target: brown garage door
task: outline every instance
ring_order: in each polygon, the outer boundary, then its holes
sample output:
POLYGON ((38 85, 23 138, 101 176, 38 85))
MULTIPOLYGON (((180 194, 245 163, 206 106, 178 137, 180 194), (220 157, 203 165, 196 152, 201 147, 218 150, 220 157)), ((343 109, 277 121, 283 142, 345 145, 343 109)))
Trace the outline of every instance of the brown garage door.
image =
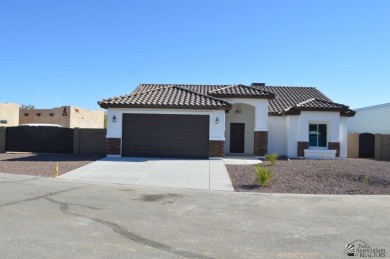
POLYGON ((208 158, 209 130, 209 116, 199 115, 176 115, 154 114, 123 114, 122 156, 155 157, 201 158, 208 158))

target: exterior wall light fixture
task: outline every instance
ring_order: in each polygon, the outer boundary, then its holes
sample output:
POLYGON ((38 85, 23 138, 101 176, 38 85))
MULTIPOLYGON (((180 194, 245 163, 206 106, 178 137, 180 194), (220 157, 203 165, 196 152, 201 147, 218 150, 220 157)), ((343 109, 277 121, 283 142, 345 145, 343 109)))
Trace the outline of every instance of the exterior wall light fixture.
POLYGON ((237 114, 241 114, 242 112, 240 109, 239 105, 238 105, 236 110, 234 112, 237 114))
POLYGON ((116 118, 115 114, 112 118, 112 122, 115 123, 116 122, 116 118))
POLYGON ((219 117, 216 117, 215 122, 215 124, 219 124, 219 117))

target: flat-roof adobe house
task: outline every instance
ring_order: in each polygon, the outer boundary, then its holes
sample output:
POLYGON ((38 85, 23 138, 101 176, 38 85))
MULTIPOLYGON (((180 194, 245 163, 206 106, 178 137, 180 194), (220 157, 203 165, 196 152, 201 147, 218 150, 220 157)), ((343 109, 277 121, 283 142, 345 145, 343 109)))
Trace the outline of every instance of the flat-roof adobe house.
POLYGON ((73 106, 64 106, 47 109, 31 109, 21 108, 19 104, 13 103, 0 103, 0 127, 7 127, 23 125, 47 125, 57 125, 61 127, 72 128, 104 128, 104 110, 88 110, 73 106))
POLYGON ((335 103, 314 87, 290 87, 268 86, 262 83, 254 83, 249 86, 241 85, 198 85, 176 84, 140 84, 131 94, 102 100, 97 103, 102 107, 107 109, 108 122, 107 129, 107 154, 112 155, 150 157, 182 157, 197 158, 222 157, 228 154, 248 154, 256 156, 263 156, 268 153, 278 153, 283 156, 293 157, 322 158, 347 157, 347 117, 354 116, 355 112, 346 105, 335 103))

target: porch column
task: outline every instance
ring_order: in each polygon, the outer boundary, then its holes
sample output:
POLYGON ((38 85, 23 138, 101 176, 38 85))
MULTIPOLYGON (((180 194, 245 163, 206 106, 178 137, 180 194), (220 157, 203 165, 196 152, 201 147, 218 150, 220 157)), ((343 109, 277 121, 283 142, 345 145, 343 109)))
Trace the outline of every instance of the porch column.
POLYGON ((120 155, 121 143, 121 139, 119 138, 106 138, 106 151, 107 155, 120 155))
POLYGON ((254 140, 254 156, 265 156, 268 152, 268 101, 269 100, 265 99, 264 100, 260 100, 256 103, 255 110, 255 119, 254 140))
POLYGON ((265 156, 268 152, 268 131, 255 131, 254 134, 254 156, 265 156))
POLYGON ((209 157, 225 157, 225 141, 221 140, 209 140, 209 157))
POLYGON ((209 157, 225 157, 225 111, 223 110, 218 110, 212 112, 209 117, 210 121, 209 122, 210 127, 209 138, 209 157))

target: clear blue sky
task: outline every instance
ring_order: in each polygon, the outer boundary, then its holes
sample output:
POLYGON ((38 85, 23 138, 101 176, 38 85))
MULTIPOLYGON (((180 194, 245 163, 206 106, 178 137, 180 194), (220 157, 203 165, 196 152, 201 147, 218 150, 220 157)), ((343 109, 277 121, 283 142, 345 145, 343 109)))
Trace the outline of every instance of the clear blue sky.
POLYGON ((21 104, 33 104, 37 108, 49 108, 64 105, 73 105, 91 109, 98 108, 97 101, 106 98, 130 93, 139 83, 248 84, 262 81, 268 85, 315 86, 335 101, 349 105, 354 108, 390 102, 390 1, 386 0, 295 0, 255 0, 251 1, 177 0, 100 1, 96 0, 58 1, 46 0, 0 0, 0 102, 13 102, 21 104))

